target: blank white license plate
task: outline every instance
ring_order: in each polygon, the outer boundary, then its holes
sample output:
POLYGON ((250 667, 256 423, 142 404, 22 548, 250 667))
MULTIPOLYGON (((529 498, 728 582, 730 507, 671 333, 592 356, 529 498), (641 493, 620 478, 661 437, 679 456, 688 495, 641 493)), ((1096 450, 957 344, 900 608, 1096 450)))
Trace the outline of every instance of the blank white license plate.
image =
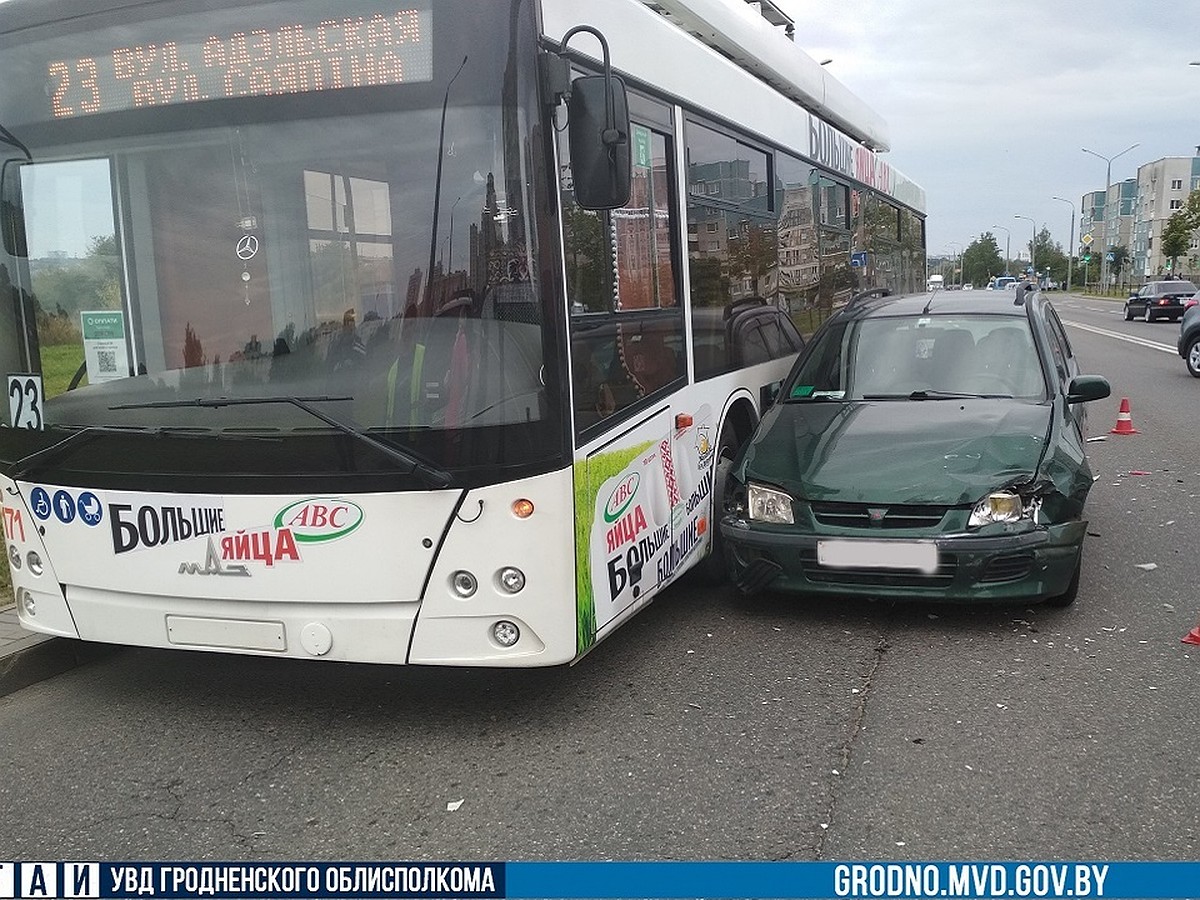
POLYGON ((819 565, 840 568, 869 568, 914 570, 933 573, 938 567, 938 549, 936 544, 929 542, 878 541, 865 540, 819 540, 817 546, 817 560, 819 565))

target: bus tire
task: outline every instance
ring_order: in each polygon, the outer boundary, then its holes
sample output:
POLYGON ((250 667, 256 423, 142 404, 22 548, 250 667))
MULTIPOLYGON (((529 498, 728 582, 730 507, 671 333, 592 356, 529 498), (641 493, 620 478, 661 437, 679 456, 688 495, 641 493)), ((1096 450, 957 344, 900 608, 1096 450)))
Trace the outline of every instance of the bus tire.
POLYGON ((723 433, 721 441, 717 448, 714 466, 711 513, 709 527, 711 533, 709 553, 698 565, 698 572, 707 584, 720 585, 729 581, 729 574, 724 543, 720 530, 720 519, 724 511, 725 486, 732 467, 737 448, 735 440, 723 433))

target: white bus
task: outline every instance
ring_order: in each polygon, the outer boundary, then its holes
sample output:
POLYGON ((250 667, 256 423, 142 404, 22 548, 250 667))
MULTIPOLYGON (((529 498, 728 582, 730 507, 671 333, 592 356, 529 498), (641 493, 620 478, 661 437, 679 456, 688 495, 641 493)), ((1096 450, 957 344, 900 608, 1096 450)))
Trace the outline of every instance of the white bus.
POLYGON ((0 482, 7 553, 21 624, 34 631, 91 641, 301 658, 419 664, 535 666, 574 662, 691 567, 711 563, 723 460, 745 441, 808 333, 837 302, 858 288, 915 289, 924 282, 924 194, 877 155, 887 146, 883 121, 789 41, 790 25, 770 3, 706 0, 212 0, 198 5, 138 0, 7 0, 0 26, 0 154, 3 158, 0 353, 10 403, 0 437, 0 482))

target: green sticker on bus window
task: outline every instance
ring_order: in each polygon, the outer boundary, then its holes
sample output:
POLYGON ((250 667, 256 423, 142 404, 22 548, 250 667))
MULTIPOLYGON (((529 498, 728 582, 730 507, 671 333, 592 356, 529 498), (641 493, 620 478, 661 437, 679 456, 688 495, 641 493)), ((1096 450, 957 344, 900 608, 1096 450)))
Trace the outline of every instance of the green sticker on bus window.
POLYGON ((792 388, 789 396, 792 398, 803 398, 812 396, 816 386, 804 385, 797 385, 792 388))
POLYGON ((635 124, 633 128, 634 148, 634 157, 635 165, 648 168, 651 164, 651 134, 649 129, 635 124))

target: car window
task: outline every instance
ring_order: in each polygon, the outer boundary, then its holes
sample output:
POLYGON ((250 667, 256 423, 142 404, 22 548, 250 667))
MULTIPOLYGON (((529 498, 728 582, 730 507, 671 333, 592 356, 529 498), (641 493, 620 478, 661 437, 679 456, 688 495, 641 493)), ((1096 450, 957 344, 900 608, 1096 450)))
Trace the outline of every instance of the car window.
POLYGON ((919 394, 969 394, 1044 399, 1046 385, 1028 320, 1022 317, 981 315, 914 316, 874 317, 839 323, 826 329, 787 385, 784 396, 791 401, 897 399, 919 394))
POLYGON ((1047 318, 1053 333, 1061 343, 1067 358, 1073 358, 1073 351, 1065 329, 1062 323, 1053 307, 1046 307, 1047 318))

